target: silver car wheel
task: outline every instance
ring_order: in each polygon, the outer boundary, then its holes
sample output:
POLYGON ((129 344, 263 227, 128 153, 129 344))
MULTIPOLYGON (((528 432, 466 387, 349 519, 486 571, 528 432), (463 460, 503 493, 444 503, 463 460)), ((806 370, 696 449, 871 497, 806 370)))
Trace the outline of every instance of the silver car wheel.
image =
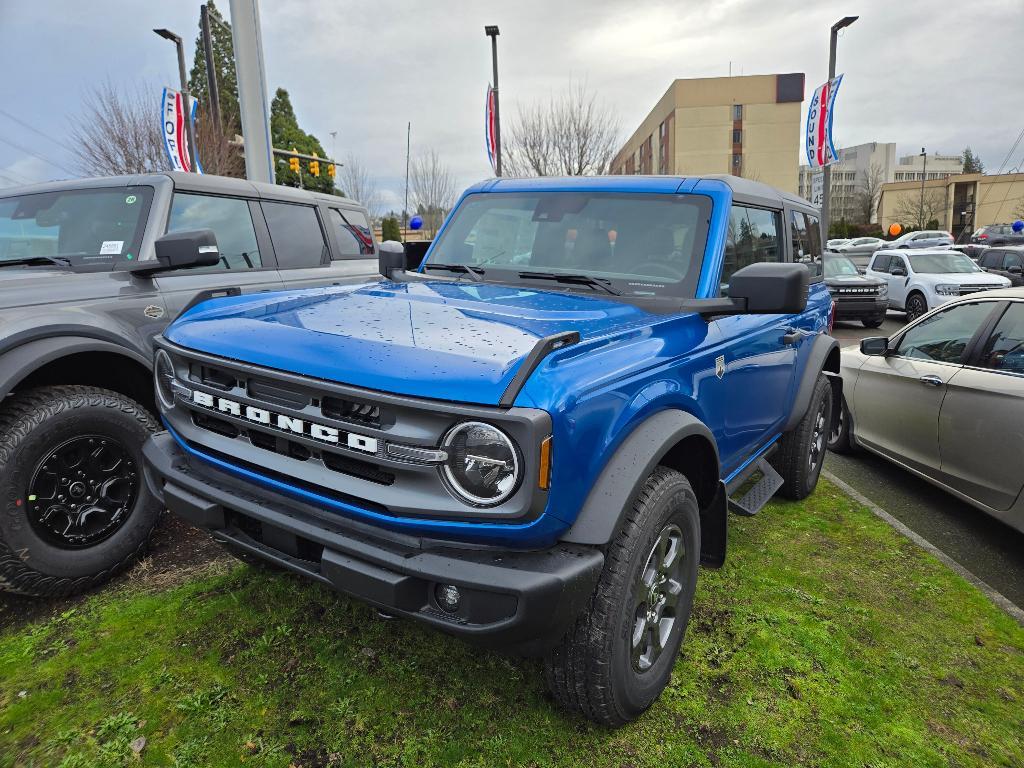
POLYGON ((634 623, 631 638, 631 658, 634 669, 642 674, 654 665, 664 650, 671 645, 670 639, 679 622, 678 605, 683 591, 685 551, 682 531, 678 525, 670 524, 664 527, 657 539, 640 574, 635 593, 634 623))

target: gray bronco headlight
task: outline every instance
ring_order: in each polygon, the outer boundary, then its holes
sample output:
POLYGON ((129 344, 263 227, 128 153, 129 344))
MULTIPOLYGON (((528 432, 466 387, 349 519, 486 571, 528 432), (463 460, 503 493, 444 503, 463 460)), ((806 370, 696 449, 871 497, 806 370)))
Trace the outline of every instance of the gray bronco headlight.
POLYGON ((463 422, 450 429, 443 439, 443 446, 448 456, 441 469, 448 486, 456 497, 475 506, 487 507, 496 505, 508 499, 516 490, 520 477, 520 462, 516 448, 511 439, 496 427, 482 422, 463 422))

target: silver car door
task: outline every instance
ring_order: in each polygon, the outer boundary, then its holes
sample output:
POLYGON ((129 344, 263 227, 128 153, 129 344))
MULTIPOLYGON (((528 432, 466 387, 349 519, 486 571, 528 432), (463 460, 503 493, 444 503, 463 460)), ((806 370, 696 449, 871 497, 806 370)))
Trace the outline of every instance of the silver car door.
POLYGON ((947 484, 983 504, 999 511, 1008 510, 1020 495, 1024 484, 1024 302, 1013 302, 999 319, 972 364, 960 371, 947 386, 947 394, 940 411, 939 434, 942 475, 947 484))
POLYGON ((938 433, 939 412, 950 381, 962 368, 962 357, 992 310, 994 302, 979 302, 954 305, 911 326, 894 341, 895 349, 887 356, 869 356, 861 369, 853 394, 853 414, 857 439, 903 463, 932 476, 938 476, 940 461, 938 433))

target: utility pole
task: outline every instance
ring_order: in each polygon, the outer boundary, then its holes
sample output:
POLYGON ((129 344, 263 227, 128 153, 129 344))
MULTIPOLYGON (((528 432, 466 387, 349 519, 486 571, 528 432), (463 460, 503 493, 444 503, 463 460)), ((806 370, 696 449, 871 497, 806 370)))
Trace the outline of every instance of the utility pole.
POLYGON ((494 111, 495 133, 495 154, 496 160, 495 169, 497 178, 502 176, 502 155, 500 131, 499 91, 497 53, 497 38, 500 29, 495 25, 486 25, 485 30, 485 35, 491 38, 493 78, 494 111))
POLYGON ((201 6, 201 28, 208 83, 209 106, 212 119, 219 134, 223 129, 221 118, 219 99, 219 91, 213 52, 208 6, 204 2, 201 6))
POLYGON ((406 162, 405 185, 405 198, 403 210, 403 238, 406 229, 408 217, 409 180, 411 129, 411 120, 407 125, 407 147, 406 162))
POLYGON ((230 0, 233 44, 236 68, 242 133, 245 143, 246 178, 250 181, 274 183, 275 175, 270 126, 270 112, 267 97, 267 86, 259 21, 258 0, 230 0))
POLYGON ((921 185, 920 205, 919 212, 919 220, 918 225, 919 229, 924 229, 925 224, 924 219, 924 206, 925 186, 927 162, 927 154, 925 149, 923 146, 920 155, 923 159, 923 165, 921 185))
POLYGON ((161 37, 174 43, 176 47, 178 62, 181 94, 183 103, 184 119, 190 163, 190 172, 197 173, 197 155, 193 124, 191 118, 191 100, 186 76, 184 50, 181 37, 166 29, 154 29, 153 31, 161 37))
MULTIPOLYGON (((830 233, 831 195, 831 171, 830 164, 826 164, 823 169, 822 210, 822 224, 824 231, 823 235, 825 240, 829 239, 830 233)), ((829 58, 828 81, 834 80, 836 67, 836 52, 838 33, 841 29, 849 26, 857 20, 859 16, 847 16, 832 25, 830 36, 829 58)))

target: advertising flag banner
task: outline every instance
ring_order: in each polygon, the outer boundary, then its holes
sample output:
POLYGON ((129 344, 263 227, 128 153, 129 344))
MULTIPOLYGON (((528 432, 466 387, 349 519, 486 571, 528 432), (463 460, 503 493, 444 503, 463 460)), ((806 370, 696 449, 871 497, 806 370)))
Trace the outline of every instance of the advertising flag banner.
POLYGON ((805 140, 805 146, 808 163, 812 168, 823 167, 835 161, 838 155, 834 146, 832 134, 834 108, 836 95, 844 75, 840 75, 814 90, 809 104, 805 140))
MULTIPOLYGON (((185 125, 185 113, 182 94, 178 91, 164 87, 161 103, 161 127, 165 148, 173 171, 191 172, 191 163, 185 125)), ((194 131, 198 102, 193 96, 191 100, 190 118, 194 131)), ((196 171, 200 173, 204 172, 196 158, 196 171)))
POLYGON ((494 111, 495 102, 494 91, 489 83, 486 94, 485 109, 485 141, 487 156, 493 171, 497 173, 496 164, 495 109, 494 111))

